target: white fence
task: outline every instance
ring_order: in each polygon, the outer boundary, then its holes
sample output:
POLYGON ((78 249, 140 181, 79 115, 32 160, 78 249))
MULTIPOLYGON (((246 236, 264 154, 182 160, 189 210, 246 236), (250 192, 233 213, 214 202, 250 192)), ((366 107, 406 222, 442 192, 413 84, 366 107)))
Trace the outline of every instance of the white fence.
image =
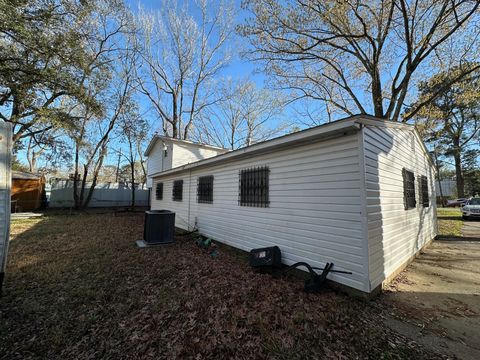
POLYGON ((440 185, 441 184, 442 193, 444 197, 453 197, 457 196, 456 181, 451 179, 444 179, 439 183, 438 179, 437 181, 436 179, 436 194, 437 196, 441 196, 440 187, 440 185))
MULTIPOLYGON (((116 183, 106 183, 102 184, 97 184, 93 192, 89 207, 117 207, 130 206, 131 204, 132 191, 128 184, 116 183)), ((47 196, 49 194, 49 208, 69 208, 74 206, 73 193, 73 182, 63 180, 54 183, 49 192, 47 188, 47 196)), ((148 197, 149 191, 140 187, 135 190, 135 206, 148 206, 149 204, 148 197)), ((91 184, 87 183, 84 197, 86 197, 91 184)))

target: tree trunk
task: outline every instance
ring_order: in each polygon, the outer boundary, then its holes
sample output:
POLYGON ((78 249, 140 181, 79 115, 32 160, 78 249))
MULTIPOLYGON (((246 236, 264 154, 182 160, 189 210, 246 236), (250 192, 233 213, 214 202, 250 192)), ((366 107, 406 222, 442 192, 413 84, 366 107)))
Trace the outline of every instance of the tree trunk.
POLYGON ((135 174, 134 170, 135 164, 132 160, 131 164, 131 188, 132 186, 131 193, 131 210, 133 211, 135 208, 135 174))
POLYGON ((442 207, 446 207, 445 200, 443 193, 442 185, 441 183, 442 179, 440 173, 440 166, 439 164, 437 152, 435 151, 434 155, 435 157, 435 165, 438 176, 438 180, 437 178, 440 194, 441 203, 442 207))
POLYGON ((75 167, 73 183, 73 192, 74 204, 74 208, 78 210, 80 207, 80 205, 78 193, 78 185, 79 173, 78 169, 79 165, 79 144, 80 143, 76 142, 75 153, 75 167))
POLYGON ((464 179, 461 160, 460 150, 457 148, 454 153, 455 169, 456 176, 457 194, 459 198, 463 198, 465 195, 464 183, 464 179))

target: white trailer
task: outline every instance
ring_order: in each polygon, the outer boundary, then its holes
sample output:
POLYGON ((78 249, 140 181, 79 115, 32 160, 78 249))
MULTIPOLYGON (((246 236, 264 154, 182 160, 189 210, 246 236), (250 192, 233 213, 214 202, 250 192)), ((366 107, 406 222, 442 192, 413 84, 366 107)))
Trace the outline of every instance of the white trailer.
POLYGON ((1 295, 5 273, 9 241, 10 223, 10 204, 11 182, 11 148, 12 144, 11 129, 10 123, 0 122, 0 293, 1 295))
POLYGON ((291 134, 213 157, 151 173, 153 184, 151 194, 151 209, 167 209, 176 212, 176 226, 183 229, 197 229, 201 234, 243 250, 277 245, 281 248, 283 262, 288 265, 302 261, 321 268, 327 262, 333 262, 337 270, 351 271, 352 275, 330 273, 327 278, 365 293, 372 293, 404 267, 418 252, 436 236, 435 170, 428 152, 414 127, 366 116, 355 116, 291 134))

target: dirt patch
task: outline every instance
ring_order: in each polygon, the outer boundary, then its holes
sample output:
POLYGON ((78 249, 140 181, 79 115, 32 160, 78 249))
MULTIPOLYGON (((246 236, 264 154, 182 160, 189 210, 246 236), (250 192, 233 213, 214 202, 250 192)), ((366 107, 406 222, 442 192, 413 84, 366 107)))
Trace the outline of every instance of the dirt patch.
POLYGON ((378 300, 387 311, 386 323, 394 329, 433 349, 465 359, 480 359, 480 242, 470 241, 434 241, 432 245, 401 274, 389 286, 385 294, 378 300))
POLYGON ((462 234, 466 239, 464 240, 476 241, 480 241, 480 220, 469 220, 464 222, 462 230, 462 234))
POLYGON ((363 302, 330 290, 317 295, 308 295, 302 292, 302 283, 295 279, 273 279, 269 275, 255 273, 244 260, 228 251, 220 251, 220 257, 214 260, 187 238, 178 238, 175 244, 159 248, 139 249, 134 244, 142 235, 143 215, 92 215, 50 216, 12 224, 12 239, 4 297, 0 299, 0 358, 5 359, 177 359, 303 359, 307 358, 362 359, 433 359, 441 356, 386 326, 381 326, 383 318, 375 304, 363 302))

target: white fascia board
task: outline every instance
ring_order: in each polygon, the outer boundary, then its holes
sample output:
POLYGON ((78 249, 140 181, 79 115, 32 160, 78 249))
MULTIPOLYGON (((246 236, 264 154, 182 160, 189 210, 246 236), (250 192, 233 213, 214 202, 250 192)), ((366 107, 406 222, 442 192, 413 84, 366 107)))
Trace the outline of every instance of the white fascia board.
POLYGON ((355 118, 350 118, 305 130, 292 134, 285 135, 277 138, 259 143, 210 158, 181 166, 162 172, 158 172, 150 175, 153 177, 163 176, 191 169, 214 165, 225 162, 234 161, 247 157, 259 154, 262 154, 278 150, 280 148, 292 147, 309 143, 309 142, 337 137, 343 134, 355 132, 360 130, 361 125, 355 121, 355 118))

